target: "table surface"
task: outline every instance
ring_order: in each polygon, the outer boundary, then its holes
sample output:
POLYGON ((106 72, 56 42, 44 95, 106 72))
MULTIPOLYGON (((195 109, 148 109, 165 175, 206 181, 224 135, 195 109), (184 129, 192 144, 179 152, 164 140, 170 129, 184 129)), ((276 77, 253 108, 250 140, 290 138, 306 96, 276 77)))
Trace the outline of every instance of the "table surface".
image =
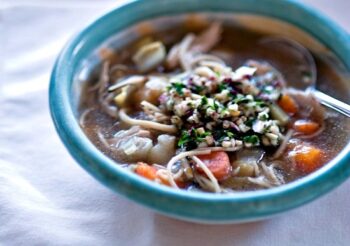
MULTIPOLYGON (((349 180, 327 195, 309 204, 269 220, 240 225, 210 226, 184 222, 165 217, 115 194, 96 181, 80 168, 70 156, 58 138, 49 115, 47 91, 49 76, 55 57, 70 36, 100 14, 124 1, 107 0, 99 1, 31 1, 3 0, 0 6, 0 70, 0 168, 0 244, 11 245, 249 245, 350 245, 350 213, 349 180)), ((306 2, 328 15, 349 31, 350 27, 349 9, 350 0, 307 0, 306 2)))

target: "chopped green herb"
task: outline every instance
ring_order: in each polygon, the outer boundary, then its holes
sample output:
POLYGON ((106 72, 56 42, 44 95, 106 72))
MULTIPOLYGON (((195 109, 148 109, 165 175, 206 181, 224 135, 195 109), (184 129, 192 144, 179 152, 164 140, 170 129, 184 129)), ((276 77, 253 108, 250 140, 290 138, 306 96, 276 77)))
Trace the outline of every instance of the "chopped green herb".
MULTIPOLYGON (((261 144, 265 146, 276 146, 279 144, 275 141, 262 141, 266 134, 273 133, 279 137, 283 131, 283 126, 289 118, 283 119, 277 117, 271 105, 275 104, 282 90, 278 75, 277 77, 274 73, 260 75, 256 74, 252 76, 248 74, 240 79, 235 79, 229 74, 224 75, 214 71, 215 75, 209 78, 196 73, 189 74, 181 78, 177 77, 174 81, 167 89, 166 95, 169 100, 162 102, 171 117, 176 116, 182 120, 171 119, 180 130, 178 141, 178 145, 183 149, 189 150, 204 146, 204 142, 211 146, 229 145, 225 141, 230 141, 233 139, 244 141, 245 145, 237 144, 240 148, 245 147, 257 146, 261 144)), ((234 76, 234 71, 230 74, 234 76)))
POLYGON ((255 103, 256 107, 257 106, 263 107, 268 105, 265 104, 267 103, 261 100, 256 100, 255 103))
POLYGON ((181 135, 178 141, 178 146, 182 148, 184 148, 188 142, 190 142, 192 140, 190 135, 188 131, 184 130, 186 131, 182 131, 181 135))
POLYGON ((183 93, 182 89, 186 88, 186 87, 183 83, 179 82, 175 82, 171 84, 172 88, 174 88, 176 92, 180 95, 183 95, 183 93))
POLYGON ((247 136, 243 137, 243 141, 247 143, 251 143, 251 144, 255 145, 259 144, 259 137, 256 135, 249 135, 251 136, 247 136))
POLYGON ((213 136, 216 141, 220 143, 226 139, 228 138, 231 139, 235 137, 235 134, 232 132, 228 130, 221 130, 213 132, 213 136))
POLYGON ((266 127, 265 127, 263 131, 263 133, 268 133, 270 131, 271 125, 270 125, 266 127))
POLYGON ((190 131, 186 130, 182 131, 181 135, 178 141, 178 146, 182 148, 191 149, 196 148, 198 145, 199 144, 204 141, 206 137, 211 135, 211 133, 210 131, 206 131, 202 133, 199 133, 197 129, 191 129, 190 131))
POLYGON ((218 86, 218 92, 222 92, 224 90, 228 89, 228 84, 224 83, 220 83, 218 86))
POLYGON ((204 89, 204 87, 202 86, 195 85, 194 87, 194 91, 195 93, 199 93, 203 91, 204 89))
POLYGON ((219 107, 219 106, 214 99, 213 105, 213 109, 216 111, 219 107))
POLYGON ((269 116, 268 118, 268 114, 263 114, 259 116, 259 120, 264 121, 268 120, 269 116))
POLYGON ((233 102, 237 104, 242 103, 248 103, 250 100, 244 96, 240 94, 238 94, 233 100, 233 102))
POLYGON ((208 98, 205 96, 204 95, 201 99, 201 106, 207 105, 208 103, 208 98))
POLYGON ((252 127, 253 123, 255 120, 254 118, 252 118, 248 119, 246 122, 245 120, 245 125, 250 126, 248 127, 252 127))

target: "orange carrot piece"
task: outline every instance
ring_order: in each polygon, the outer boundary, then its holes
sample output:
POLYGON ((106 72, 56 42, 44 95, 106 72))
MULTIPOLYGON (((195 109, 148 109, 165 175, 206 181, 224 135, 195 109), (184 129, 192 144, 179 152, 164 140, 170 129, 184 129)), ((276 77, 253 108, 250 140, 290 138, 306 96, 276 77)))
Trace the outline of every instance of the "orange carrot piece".
MULTIPOLYGON (((157 173, 157 169, 154 167, 142 162, 138 162, 135 171, 137 174, 152 181, 153 181, 157 178, 156 171, 157 173)), ((166 179, 162 178, 162 176, 159 177, 161 184, 168 186, 171 186, 170 182, 166 179)), ((186 183, 182 181, 176 180, 178 181, 175 181, 179 188, 184 188, 186 187, 186 183)))
POLYGON ((154 167, 142 162, 138 162, 136 167, 135 172, 136 173, 141 176, 150 180, 155 180, 157 176, 156 175, 157 169, 155 168, 154 167))
POLYGON ((298 109, 298 106, 294 99, 290 96, 286 94, 283 94, 281 97, 277 102, 280 107, 286 112, 290 114, 293 114, 297 113, 298 109))
POLYGON ((314 133, 319 129, 320 125, 318 123, 308 120, 297 120, 294 124, 293 128, 298 132, 305 134, 310 134, 314 133))
MULTIPOLYGON (((231 166, 229 158, 226 152, 222 151, 217 151, 219 152, 213 152, 209 154, 205 155, 201 155, 197 157, 208 167, 208 168, 219 181, 224 179, 227 178, 231 170, 231 166)), ((203 173, 203 171, 200 167, 196 168, 202 173, 203 173)))
MULTIPOLYGON (((168 186, 171 186, 170 182, 166 179, 164 179, 161 175, 159 178, 161 182, 161 184, 168 186)), ((179 188, 184 188, 186 187, 186 183, 180 180, 176 180, 175 182, 179 188)))
POLYGON ((322 165, 322 160, 324 156, 324 153, 319 149, 315 147, 311 146, 299 145, 300 146, 296 146, 292 152, 292 156, 294 159, 297 168, 301 171, 305 173, 310 173, 314 171, 322 165))

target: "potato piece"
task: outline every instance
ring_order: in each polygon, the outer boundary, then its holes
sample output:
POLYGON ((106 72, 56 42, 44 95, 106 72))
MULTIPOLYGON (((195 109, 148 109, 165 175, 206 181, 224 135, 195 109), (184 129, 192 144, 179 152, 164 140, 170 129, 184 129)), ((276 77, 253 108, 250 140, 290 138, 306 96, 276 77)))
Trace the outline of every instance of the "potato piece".
POLYGON ((242 177, 251 177, 255 176, 255 169, 254 165, 248 163, 240 162, 234 164, 237 165, 238 163, 239 170, 237 174, 237 176, 242 177))
POLYGON ((147 159, 149 152, 153 146, 152 141, 151 139, 142 137, 134 136, 133 137, 124 139, 120 141, 116 147, 124 156, 125 159, 131 162, 142 161, 147 160, 147 159))
POLYGON ((163 134, 163 135, 158 136, 158 143, 150 150, 148 158, 149 163, 165 164, 174 156, 175 152, 175 137, 170 135, 163 134))
POLYGON ((152 42, 141 47, 132 58, 135 63, 137 66, 139 71, 142 72, 146 72, 154 68, 164 61, 164 60, 166 56, 166 50, 164 46, 161 42, 152 42))
POLYGON ((135 92, 134 95, 133 101, 135 104, 139 104, 143 101, 147 101, 155 105, 159 104, 158 100, 160 95, 162 94, 168 84, 166 80, 166 78, 153 76, 150 76, 148 81, 146 82, 144 87, 135 92))

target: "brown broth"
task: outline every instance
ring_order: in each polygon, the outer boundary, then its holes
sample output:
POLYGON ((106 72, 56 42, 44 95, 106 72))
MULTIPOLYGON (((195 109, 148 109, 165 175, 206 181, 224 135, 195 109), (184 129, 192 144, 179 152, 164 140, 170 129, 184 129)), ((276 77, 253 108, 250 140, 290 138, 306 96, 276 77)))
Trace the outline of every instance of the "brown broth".
MULTIPOLYGON (((262 60, 269 62, 283 74, 289 84, 292 84, 302 79, 303 61, 296 55, 286 49, 282 49, 277 51, 259 43, 259 41, 264 35, 234 26, 225 26, 221 42, 210 52, 217 55, 224 53, 222 57, 228 64, 234 68, 241 66, 249 59, 262 60)), ((100 110, 96 95, 97 94, 89 92, 90 85, 97 82, 97 75, 91 77, 87 84, 83 90, 80 108, 80 113, 87 109, 93 109, 86 118, 85 125, 83 129, 88 137, 101 151, 114 160, 119 163, 124 163, 113 152, 100 141, 97 135, 98 131, 108 138, 121 129, 126 129, 126 126, 105 114, 100 110)), ((350 119, 347 118, 331 110, 327 110, 327 116, 324 132, 320 135, 311 140, 306 141, 323 150, 326 154, 324 164, 334 158, 344 147, 349 142, 350 136, 350 119)), ((317 54, 313 54, 317 64, 317 70, 318 76, 317 85, 321 90, 347 102, 350 102, 349 90, 336 67, 333 66, 330 60, 321 57, 317 54)), ((180 41, 185 34, 189 32, 199 32, 198 28, 194 29, 187 27, 180 29, 172 30, 160 32, 153 35, 153 39, 163 41, 166 45, 168 49, 174 44, 180 41)), ((117 51, 115 56, 109 56, 110 61, 114 64, 118 63, 127 65, 133 68, 133 66, 130 58, 133 54, 136 41, 122 49, 124 51, 117 51)), ((305 175, 294 169, 289 161, 282 157, 283 167, 281 171, 286 181, 290 182, 305 175)), ((159 71, 167 71, 162 67, 158 67, 159 71)), ((240 189, 246 189, 244 186, 240 189)))

